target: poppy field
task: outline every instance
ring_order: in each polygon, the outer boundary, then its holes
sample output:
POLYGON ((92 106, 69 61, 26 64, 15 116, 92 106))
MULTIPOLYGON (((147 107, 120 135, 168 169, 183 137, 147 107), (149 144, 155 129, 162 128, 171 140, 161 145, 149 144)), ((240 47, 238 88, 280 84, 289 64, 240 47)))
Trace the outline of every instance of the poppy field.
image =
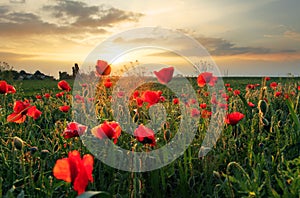
POLYGON ((186 78, 195 91, 196 98, 185 95, 178 96, 165 85, 174 80, 172 68, 165 68, 153 74, 159 83, 148 83, 130 93, 113 91, 119 77, 109 76, 110 69, 97 70, 99 81, 95 84, 83 83, 74 91, 73 81, 53 81, 45 88, 42 81, 39 88, 27 95, 24 90, 30 90, 30 81, 26 82, 26 87, 10 79, 0 80, 0 151, 0 196, 7 197, 165 197, 300 197, 300 129, 299 114, 300 80, 296 78, 275 78, 271 77, 253 78, 223 78, 225 88, 217 93, 210 92, 209 87, 213 87, 221 79, 208 72, 203 72, 197 77, 186 78), (111 167, 99 160, 80 139, 85 138, 97 147, 98 141, 107 141, 129 151, 148 152, 161 148, 173 140, 178 130, 183 114, 180 107, 188 109, 189 116, 195 123, 195 136, 185 151, 175 160, 159 169, 142 172, 130 172, 111 167), (138 125, 130 134, 126 133, 121 124, 113 116, 113 100, 122 99, 127 93, 129 97, 128 108, 131 120, 138 125), (212 120, 219 117, 217 109, 223 110, 225 114, 221 124, 222 131, 213 147, 205 156, 201 155, 201 144, 212 120), (151 110, 156 104, 165 107, 166 119, 162 121, 157 129, 147 127, 152 118, 161 116, 160 112, 151 110), (86 123, 81 120, 89 120, 87 113, 88 107, 94 109, 97 123, 86 123), (95 90, 95 95, 90 95, 91 89, 95 90))

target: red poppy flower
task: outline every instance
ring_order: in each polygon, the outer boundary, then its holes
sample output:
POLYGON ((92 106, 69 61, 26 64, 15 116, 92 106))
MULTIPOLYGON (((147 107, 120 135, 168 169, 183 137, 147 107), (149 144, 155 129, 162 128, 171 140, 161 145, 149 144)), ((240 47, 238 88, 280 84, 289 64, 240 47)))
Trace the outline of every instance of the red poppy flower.
POLYGON ((16 93, 16 91, 15 87, 11 85, 7 85, 7 89, 8 87, 7 93, 11 93, 12 94, 16 93))
POLYGON ((7 84, 7 82, 5 81, 0 81, 0 94, 5 94, 9 93, 12 94, 16 93, 16 89, 11 85, 7 84))
POLYGON ((135 90, 133 94, 133 98, 136 99, 138 97, 139 97, 140 94, 138 90, 135 90))
POLYGON ((300 91, 300 84, 297 88, 298 91, 300 91))
POLYGON ((201 113, 201 117, 204 118, 210 118, 212 114, 213 113, 207 110, 202 110, 201 113))
POLYGON ((65 113, 69 111, 70 107, 71 106, 64 105, 66 106, 61 106, 60 105, 59 110, 65 113))
POLYGON ((228 86, 227 91, 231 92, 233 90, 230 86, 229 88, 228 86))
POLYGON ((59 92, 61 93, 57 93, 56 96, 58 98, 59 98, 63 97, 64 93, 65 92, 59 92))
POLYGON ((209 86, 214 86, 217 81, 217 77, 213 76, 213 74, 209 72, 204 72, 202 73, 198 76, 197 81, 199 87, 203 87, 207 84, 211 85, 209 86))
POLYGON ((94 159, 92 158, 94 157, 89 154, 84 155, 82 159, 81 160, 80 153, 76 150, 69 152, 68 157, 69 158, 65 158, 57 160, 53 169, 53 174, 55 178, 66 181, 67 182, 72 182, 74 190, 77 191, 78 195, 82 194, 85 190, 87 186, 89 181, 93 183, 93 178, 92 174, 94 163, 94 159))
POLYGON ((285 93, 284 96, 285 99, 288 99, 289 98, 289 94, 287 93, 285 93))
POLYGON ((240 95, 240 90, 234 90, 233 92, 235 96, 240 95))
POLYGON ((30 103, 27 101, 21 102, 23 101, 16 101, 14 104, 13 113, 9 115, 8 114, 7 120, 8 122, 23 123, 26 119, 26 115, 27 115, 36 119, 41 115, 41 112, 34 106, 30 106, 30 103))
POLYGON ((224 85, 226 86, 224 87, 230 87, 230 84, 228 83, 224 85))
POLYGON ((74 97, 76 101, 76 103, 84 103, 85 99, 84 97, 77 94, 74 96, 74 97))
POLYGON ((248 89, 254 89, 255 87, 255 85, 251 84, 249 84, 245 87, 248 89))
POLYGON ((248 102, 248 106, 252 108, 256 107, 255 106, 255 104, 251 102, 248 102))
POLYGON ((142 123, 136 130, 135 128, 134 134, 135 138, 140 142, 143 144, 149 144, 150 146, 154 146, 156 145, 155 134, 153 130, 144 126, 142 123))
POLYGON ((158 80, 161 84, 166 84, 172 80, 173 75, 174 71, 174 67, 167 67, 169 68, 164 68, 159 71, 154 71, 154 73, 156 76, 158 80))
POLYGON ((194 117, 198 117, 200 114, 200 112, 197 108, 193 108, 191 111, 191 116, 194 117))
POLYGON ((276 88, 278 84, 276 82, 272 82, 271 84, 270 82, 270 86, 272 89, 276 89, 276 88))
POLYGON ((104 123, 99 125, 99 126, 94 127, 91 131, 94 136, 100 139, 108 138, 113 140, 116 145, 118 139, 121 134, 121 128, 119 124, 117 122, 113 121, 109 122, 105 121, 104 123))
POLYGON ((118 98, 121 98, 125 96, 125 92, 123 91, 119 91, 117 94, 118 98))
POLYGON ((269 77, 265 77, 265 80, 268 81, 272 78, 269 77))
POLYGON ((159 102, 160 100, 160 94, 161 96, 160 92, 147 90, 148 91, 143 92, 142 97, 142 99, 143 101, 148 103, 148 106, 146 107, 149 107, 159 102))
POLYGON ((32 119, 36 119, 40 117, 42 113, 42 112, 37 109, 36 106, 31 106, 33 107, 29 108, 27 114, 28 116, 34 118, 32 119))
POLYGON ((69 84, 67 84, 69 83, 64 80, 61 81, 59 81, 58 84, 58 88, 60 89, 68 92, 71 91, 71 88, 69 84))
POLYGON ((138 107, 142 107, 143 106, 143 102, 145 102, 139 97, 136 98, 136 103, 138 107))
POLYGON ((244 118, 244 114, 243 114, 239 112, 232 112, 234 113, 227 114, 226 119, 225 117, 225 122, 228 124, 232 125, 236 125, 240 120, 244 118))
POLYGON ((226 104, 222 103, 218 103, 218 106, 223 109, 228 110, 228 104, 224 103, 226 104))
POLYGON ((280 92, 275 92, 274 96, 277 97, 281 96, 283 94, 280 92))
POLYGON ((110 64, 109 66, 107 62, 102 60, 98 60, 97 63, 96 67, 95 65, 96 71, 96 75, 100 76, 105 75, 109 75, 111 72, 111 68, 110 64))
POLYGON ((211 103, 215 105, 219 103, 218 102, 217 99, 215 95, 212 95, 211 102, 211 103))
POLYGON ((49 93, 45 93, 44 96, 44 97, 48 99, 49 97, 50 99, 50 94, 49 93))
POLYGON ((79 124, 76 122, 71 122, 69 123, 68 123, 67 127, 64 131, 63 133, 63 137, 67 139, 75 137, 79 137, 81 135, 86 131, 87 127, 83 125, 79 124))
POLYGON ((112 81, 111 83, 110 79, 106 79, 104 83, 104 85, 106 88, 110 88, 112 85, 112 81))
POLYGON ((40 95, 36 95, 36 99, 42 99, 42 96, 40 95))
POLYGON ((6 94, 8 90, 8 86, 7 88, 8 85, 6 81, 0 81, 0 93, 2 94, 6 94))
POLYGON ((199 105, 201 109, 203 109, 207 108, 207 104, 205 103, 203 103, 199 105))
POLYGON ((179 99, 178 98, 174 98, 173 101, 173 103, 174 105, 179 104, 179 99))

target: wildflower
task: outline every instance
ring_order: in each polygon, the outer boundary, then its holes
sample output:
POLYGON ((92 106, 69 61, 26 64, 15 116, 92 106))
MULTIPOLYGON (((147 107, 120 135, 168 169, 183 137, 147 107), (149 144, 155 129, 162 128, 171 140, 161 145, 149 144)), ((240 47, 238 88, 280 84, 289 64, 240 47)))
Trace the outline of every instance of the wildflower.
POLYGON ((67 91, 67 92, 71 91, 71 88, 69 84, 67 84, 69 83, 64 80, 62 80, 58 82, 58 88, 61 90, 67 91))
POLYGON ((12 94, 16 93, 16 89, 11 85, 10 85, 5 81, 0 81, 0 94, 6 94, 8 93, 12 94))
POLYGON ((49 93, 45 93, 44 96, 45 98, 49 99, 50 98, 50 94, 49 93))
POLYGON ((265 77, 265 81, 268 81, 272 79, 269 77, 265 77))
POLYGON ((93 183, 93 178, 92 173, 94 164, 94 160, 92 156, 89 154, 84 155, 82 159, 80 156, 80 153, 76 150, 69 152, 68 157, 69 158, 65 158, 57 160, 53 169, 53 174, 55 178, 66 181, 67 182, 72 182, 74 190, 77 191, 78 195, 82 194, 85 190, 87 186, 89 181, 93 183))
POLYGON ((174 98, 173 101, 174 106, 175 105, 179 104, 179 99, 178 98, 174 98))
POLYGON ((272 82, 271 84, 270 82, 270 86, 272 89, 276 89, 276 88, 278 84, 276 82, 272 82))
POLYGON ((207 104, 205 103, 203 103, 199 105, 201 109, 206 109, 207 108, 207 104))
POLYGON ((12 114, 8 115, 7 120, 8 122, 23 123, 26 119, 26 115, 35 119, 36 119, 40 116, 42 112, 39 111, 35 106, 31 106, 29 102, 25 100, 24 102, 20 101, 16 101, 14 104, 13 111, 14 111, 12 114))
POLYGON ((135 136, 137 140, 143 144, 149 144, 150 146, 154 146, 156 145, 155 134, 153 130, 149 128, 148 128, 141 124, 134 132, 134 136, 135 136))
POLYGON ((232 112, 234 113, 227 114, 226 119, 225 117, 225 122, 228 124, 232 125, 236 125, 240 120, 244 118, 244 114, 243 114, 239 112, 232 112))
POLYGON ((160 100, 160 95, 162 94, 156 91, 152 91, 149 90, 145 91, 142 95, 142 99, 143 101, 148 103, 148 106, 146 107, 149 107, 159 102, 160 100))
POLYGON ((249 84, 245 87, 248 89, 255 89, 255 85, 251 84, 249 84))
POLYGON ((71 106, 66 105, 65 106, 61 106, 60 105, 59 110, 65 113, 69 111, 70 107, 71 106))
POLYGON ((211 117, 212 113, 211 111, 206 110, 202 110, 201 113, 201 117, 203 118, 207 118, 211 117))
POLYGON ((191 116, 194 117, 198 117, 200 114, 200 112, 197 108, 193 108, 191 111, 191 116))
POLYGON ((109 78, 105 80, 104 85, 106 88, 110 88, 112 85, 112 83, 110 79, 109 78))
POLYGON ((198 76, 197 81, 199 87, 203 87, 207 84, 211 85, 209 86, 214 86, 214 85, 216 82, 218 78, 214 76, 213 75, 212 73, 208 72, 204 72, 202 73, 198 76))
POLYGON ((251 102, 248 102, 248 106, 252 108, 256 107, 255 106, 255 104, 251 102))
POLYGON ((14 86, 8 84, 7 87, 8 91, 7 89, 7 93, 13 94, 16 93, 16 90, 14 86))
POLYGON ((161 84, 166 84, 172 80, 172 78, 174 71, 174 67, 170 67, 168 68, 164 68, 159 71, 154 71, 154 73, 156 76, 158 80, 161 84))
POLYGON ((42 99, 42 96, 40 95, 36 95, 36 99, 42 99))
POLYGON ((8 85, 6 81, 0 81, 0 93, 2 94, 6 94, 8 90, 7 84, 8 85))
POLYGON ((69 138, 78 137, 84 133, 86 131, 87 127, 76 122, 71 122, 69 123, 68 123, 67 127, 64 131, 63 133, 63 137, 67 139, 69 138))
POLYGON ((277 97, 281 96, 282 94, 282 93, 278 91, 276 92, 275 92, 274 96, 277 97))
POLYGON ((143 102, 145 102, 139 97, 136 98, 136 103, 138 107, 142 107, 143 106, 143 102))
POLYGON ((96 74, 97 76, 108 75, 111 73, 111 68, 110 64, 109 66, 107 62, 102 60, 98 60, 97 63, 96 67, 95 65, 96 70, 96 74))
POLYGON ((233 92, 235 96, 240 95, 240 90, 234 90, 233 92))
POLYGON ((133 98, 135 99, 140 96, 140 94, 138 90, 135 90, 133 94, 133 98))
POLYGON ((118 139, 121 134, 121 129, 120 125, 116 122, 114 121, 110 121, 112 122, 105 121, 105 122, 101 124, 98 126, 94 127, 91 131, 94 136, 102 140, 102 139, 106 138, 113 139, 114 143, 115 144, 116 144, 118 139))

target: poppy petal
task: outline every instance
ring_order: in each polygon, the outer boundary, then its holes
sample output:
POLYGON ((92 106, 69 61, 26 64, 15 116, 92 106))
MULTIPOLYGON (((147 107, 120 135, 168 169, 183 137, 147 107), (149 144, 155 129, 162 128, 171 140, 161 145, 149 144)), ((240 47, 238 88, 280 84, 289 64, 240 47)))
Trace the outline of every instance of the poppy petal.
POLYGON ((67 182, 71 182, 71 177, 70 166, 68 158, 65 158, 57 160, 55 165, 53 169, 53 175, 58 179, 59 179, 63 180, 67 182))

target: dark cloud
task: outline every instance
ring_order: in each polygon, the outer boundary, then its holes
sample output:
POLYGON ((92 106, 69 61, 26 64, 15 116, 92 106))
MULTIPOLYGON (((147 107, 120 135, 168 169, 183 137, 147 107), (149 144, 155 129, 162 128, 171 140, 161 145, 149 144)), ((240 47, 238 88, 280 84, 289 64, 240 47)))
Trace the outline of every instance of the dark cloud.
POLYGON ((211 55, 233 55, 249 53, 254 54, 266 54, 271 52, 271 50, 267 48, 259 47, 239 47, 234 44, 233 43, 221 38, 201 37, 196 37, 195 39, 207 49, 211 55))
POLYGON ((71 1, 67 1, 63 0, 64 1, 58 1, 56 5, 48 5, 43 7, 43 10, 50 12, 53 17, 60 18, 72 18, 76 21, 70 24, 73 26, 78 27, 109 27, 122 22, 135 22, 139 20, 139 18, 144 15, 140 13, 136 13, 128 11, 121 10, 113 7, 103 5, 99 6, 89 6, 82 2, 71 1))
POLYGON ((0 6, 0 36, 14 36, 36 34, 64 34, 71 33, 75 34, 82 33, 99 33, 101 34, 107 32, 107 28, 125 22, 133 22, 138 21, 142 14, 121 10, 113 7, 101 6, 90 6, 83 2, 71 1, 67 1, 56 1, 56 4, 43 6, 44 14, 48 13, 53 20, 46 20, 37 14, 28 12, 18 12, 13 10, 6 6, 0 6), (54 21, 59 21, 59 23, 52 22, 54 21))

